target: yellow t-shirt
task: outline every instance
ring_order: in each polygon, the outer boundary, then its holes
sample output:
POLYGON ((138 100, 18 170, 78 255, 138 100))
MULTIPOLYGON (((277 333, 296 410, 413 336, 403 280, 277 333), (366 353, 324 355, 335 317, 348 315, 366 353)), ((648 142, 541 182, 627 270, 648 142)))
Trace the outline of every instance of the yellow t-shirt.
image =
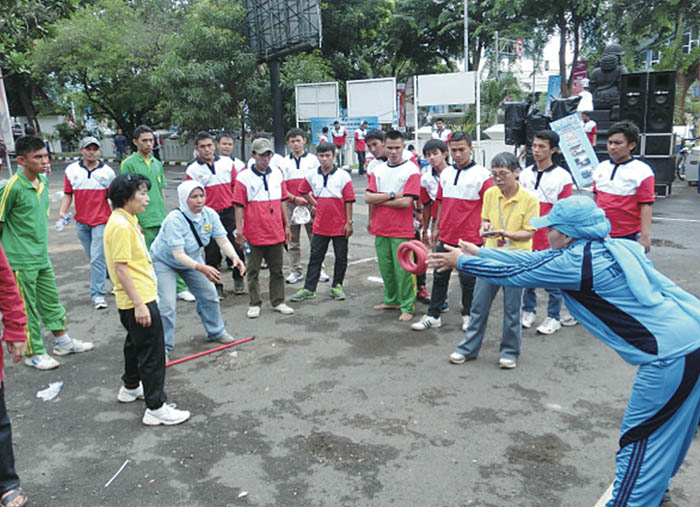
POLYGON ((143 235, 140 230, 136 216, 130 214, 121 207, 111 213, 104 231, 104 253, 110 277, 114 284, 117 307, 121 309, 133 309, 134 305, 121 284, 116 274, 115 267, 116 262, 126 263, 136 289, 144 303, 149 303, 156 300, 157 296, 156 277, 143 235))
MULTIPOLYGON (((530 219, 539 216, 539 203, 537 198, 526 190, 519 184, 518 192, 511 199, 506 199, 499 188, 495 186, 490 188, 484 193, 482 211, 482 219, 487 220, 491 223, 494 229, 502 229, 509 232, 524 230, 532 231, 537 230, 530 225, 530 219)), ((488 248, 495 248, 532 251, 532 239, 524 241, 519 241, 508 239, 504 242, 498 238, 490 238, 486 237, 484 246, 488 248)))

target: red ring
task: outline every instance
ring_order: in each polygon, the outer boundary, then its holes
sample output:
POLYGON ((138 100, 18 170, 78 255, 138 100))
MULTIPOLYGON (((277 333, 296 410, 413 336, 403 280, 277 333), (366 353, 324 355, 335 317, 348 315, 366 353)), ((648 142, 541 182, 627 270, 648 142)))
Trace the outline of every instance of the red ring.
POLYGON ((417 240, 413 240, 401 243, 397 249, 397 256, 399 263, 403 269, 415 275, 421 275, 425 273, 427 269, 427 264, 429 252, 426 246, 421 242, 417 240))

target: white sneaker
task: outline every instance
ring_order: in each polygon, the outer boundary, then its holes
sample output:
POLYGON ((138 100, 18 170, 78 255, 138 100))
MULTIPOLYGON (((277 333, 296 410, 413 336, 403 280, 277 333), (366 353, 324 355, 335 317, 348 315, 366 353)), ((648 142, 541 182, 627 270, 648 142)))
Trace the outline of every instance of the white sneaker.
POLYGON ((177 293, 177 298, 184 301, 189 302, 194 302, 195 298, 193 294, 188 290, 187 290, 182 291, 177 293))
POLYGON ((298 282, 304 279, 303 275, 299 273, 293 272, 295 273, 292 273, 287 277, 285 281, 289 284, 293 284, 298 282))
POLYGON ((295 313, 295 310, 289 306, 285 303, 280 303, 280 304, 274 307, 273 306, 273 310, 283 314, 284 315, 290 315, 295 313))
POLYGON ((435 318, 429 315, 425 315, 420 321, 411 325, 411 329, 418 331, 423 331, 432 328, 438 328, 442 326, 441 317, 435 318))
POLYGON ((57 368, 61 364, 48 354, 44 353, 45 354, 41 354, 30 356, 25 358, 25 364, 40 370, 48 370, 57 368))
POLYGON ((124 403, 129 403, 137 400, 138 399, 144 399, 143 385, 140 382, 137 388, 130 389, 126 388, 123 384, 120 388, 117 398, 119 402, 124 403))
POLYGON ((164 403, 161 407, 155 410, 146 409, 142 420, 143 424, 152 426, 157 425, 176 425, 186 421, 190 416, 190 412, 188 411, 176 409, 174 404, 170 404, 164 403))
POLYGON ((98 310, 101 309, 106 309, 107 307, 106 299, 101 296, 99 296, 94 299, 94 308, 98 310))
POLYGON ((462 331, 466 331, 468 327, 470 320, 470 316, 468 315, 464 315, 466 316, 462 316, 462 325, 461 327, 462 331))
POLYGON ((561 322, 551 317, 547 317, 539 327, 537 328, 537 332, 546 335, 550 335, 561 329, 561 322))
POLYGON ((516 361, 506 358, 500 358, 499 361, 499 367, 502 369, 514 369, 517 365, 516 361))
POLYGON ((449 361, 453 364, 462 364, 466 361, 466 357, 462 354, 457 352, 452 352, 449 357, 449 361))
POLYGON ((235 340, 235 339, 228 331, 224 330, 221 336, 216 339, 211 341, 220 343, 221 344, 228 344, 232 343, 237 340, 235 340))
POLYGON ((320 273, 319 280, 319 282, 326 282, 330 281, 330 276, 322 269, 320 273))
POLYGON ((55 355, 62 356, 75 353, 80 353, 88 351, 94 349, 94 344, 91 342, 83 342, 79 340, 75 339, 70 339, 72 340, 68 343, 64 345, 55 344, 53 351, 55 355))
POLYGON ((247 313, 247 317, 250 318, 258 318, 261 312, 261 307, 259 306, 250 306, 248 309, 247 313))
POLYGON ((565 327, 570 327, 574 326, 578 324, 578 321, 572 316, 567 312, 562 312, 561 316, 560 317, 560 324, 565 327))
POLYGON ((535 314, 536 313, 523 311, 522 313, 521 322, 523 328, 531 328, 534 322, 535 318, 535 314))

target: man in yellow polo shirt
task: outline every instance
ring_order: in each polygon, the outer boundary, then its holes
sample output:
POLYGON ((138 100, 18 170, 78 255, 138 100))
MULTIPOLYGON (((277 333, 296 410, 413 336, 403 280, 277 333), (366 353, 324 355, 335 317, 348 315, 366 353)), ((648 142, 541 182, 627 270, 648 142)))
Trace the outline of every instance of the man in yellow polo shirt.
MULTIPOLYGON (((539 202, 537 197, 522 188, 518 181, 519 165, 517 158, 512 153, 504 152, 495 156, 492 162, 492 176, 495 186, 486 191, 483 198, 481 234, 485 239, 485 247, 490 248, 531 251, 535 228, 530 225, 530 219, 539 216, 539 202)), ((473 300, 470 314, 471 318, 464 338, 449 358, 452 364, 461 364, 468 360, 476 359, 483 341, 492 302, 500 287, 490 283, 481 278, 477 278, 475 286, 473 300)), ((515 369, 520 354, 521 338, 520 314, 521 310, 522 287, 503 287, 504 299, 503 329, 500 350, 499 366, 504 369, 515 369)))
POLYGON ((142 422, 147 425, 172 425, 182 423, 189 418, 190 412, 177 409, 172 405, 165 403, 166 395, 164 391, 165 367, 164 334, 160 315, 157 304, 157 292, 156 277, 144 237, 139 228, 136 214, 145 210, 149 201, 148 191, 151 182, 142 174, 122 174, 115 178, 109 188, 108 195, 115 208, 104 229, 104 251, 110 278, 114 281, 116 300, 121 322, 127 333, 124 349, 125 369, 122 379, 124 383, 117 396, 118 401, 126 403, 144 399, 147 407, 142 422))

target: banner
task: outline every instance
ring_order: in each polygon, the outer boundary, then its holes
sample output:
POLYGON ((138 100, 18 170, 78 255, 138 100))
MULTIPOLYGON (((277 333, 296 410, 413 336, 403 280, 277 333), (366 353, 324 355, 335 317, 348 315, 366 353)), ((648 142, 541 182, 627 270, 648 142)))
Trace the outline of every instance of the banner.
MULTIPOLYGON (((311 130, 312 138, 311 140, 313 144, 318 144, 321 136, 323 127, 328 127, 329 131, 333 128, 334 121, 339 121, 340 125, 346 128, 347 132, 346 144, 352 142, 355 130, 358 129, 363 121, 368 121, 367 131, 379 128, 378 116, 367 116, 365 117, 337 118, 333 117, 311 118, 311 130)), ((329 134, 329 141, 332 141, 329 134)))
POLYGON ((573 70, 573 95, 577 95, 583 91, 583 86, 582 81, 587 78, 587 73, 588 63, 585 61, 580 61, 575 63, 573 70))
POLYGON ((547 92, 545 110, 547 116, 550 116, 550 103, 553 98, 559 98, 561 95, 561 75, 550 75, 548 79, 548 88, 547 92))
POLYGON ((594 169, 598 166, 599 162, 593 148, 584 131, 583 124, 577 114, 573 114, 550 123, 550 128, 558 134, 560 138, 560 148, 568 165, 573 178, 578 187, 583 187, 592 185, 593 181, 592 175, 594 169))
POLYGON ((10 120, 10 113, 1 72, 0 73, 0 139, 2 139, 7 147, 8 153, 13 153, 15 150, 14 139, 12 132, 12 126, 10 120))

